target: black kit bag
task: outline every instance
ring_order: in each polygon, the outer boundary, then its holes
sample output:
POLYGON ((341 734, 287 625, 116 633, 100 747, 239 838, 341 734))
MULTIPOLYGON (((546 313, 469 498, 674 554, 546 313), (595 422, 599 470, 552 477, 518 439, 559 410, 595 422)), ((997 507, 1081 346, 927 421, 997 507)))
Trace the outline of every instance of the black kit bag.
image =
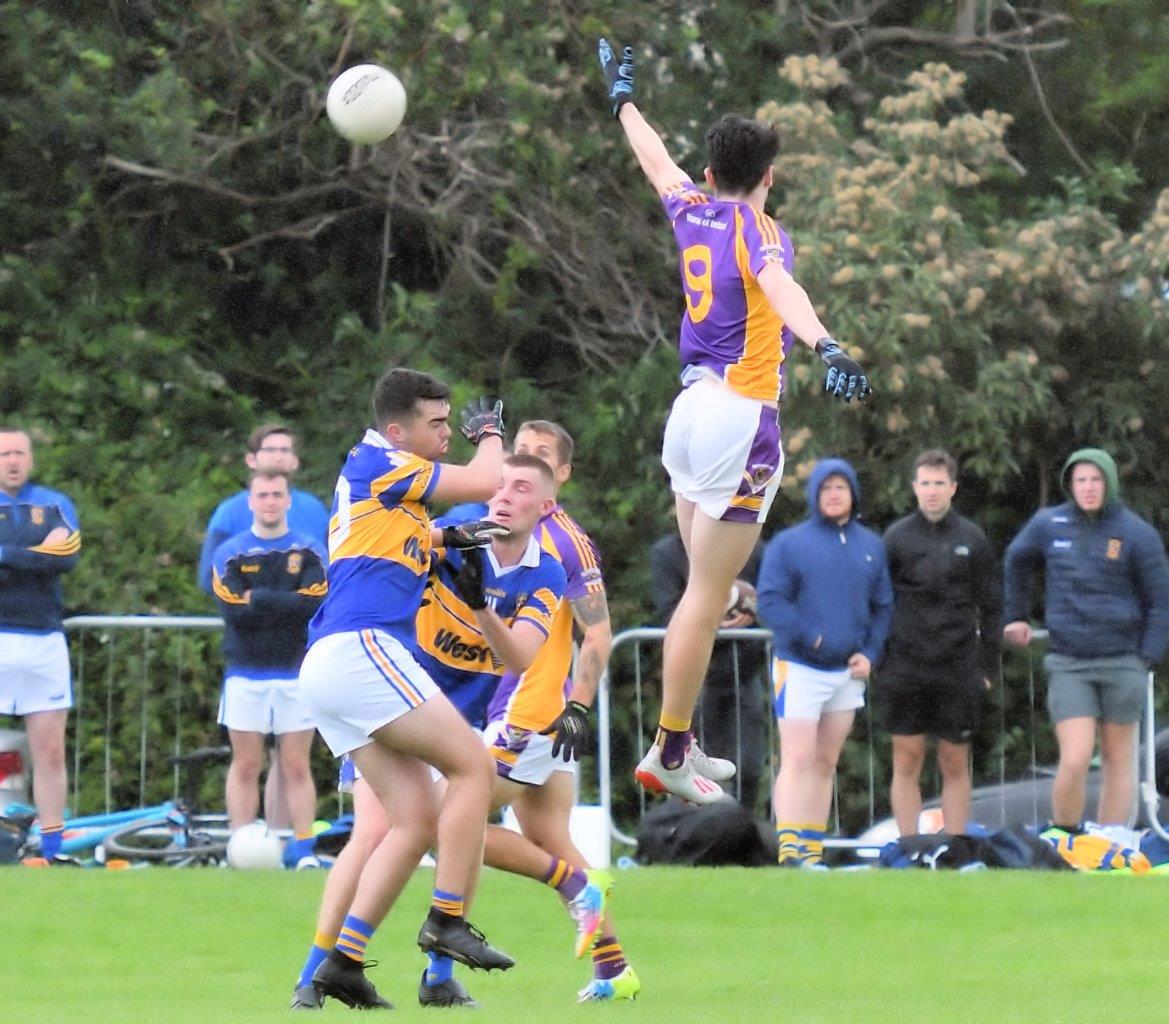
POLYGON ((765 843, 760 827, 749 811, 733 800, 721 800, 712 805, 694 806, 674 797, 646 812, 641 821, 637 836, 637 860, 643 864, 671 864, 701 866, 763 866, 774 862, 775 854, 765 843))

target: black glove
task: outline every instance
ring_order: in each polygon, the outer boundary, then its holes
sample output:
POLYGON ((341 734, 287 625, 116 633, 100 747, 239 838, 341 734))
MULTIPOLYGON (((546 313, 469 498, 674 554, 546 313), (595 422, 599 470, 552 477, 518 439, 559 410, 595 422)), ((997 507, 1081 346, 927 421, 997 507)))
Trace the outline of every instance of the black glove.
POLYGON ((632 101, 634 88, 634 49, 628 46, 623 48, 619 64, 607 39, 601 38, 598 43, 598 57, 607 85, 608 95, 612 103, 614 116, 618 116, 621 106, 632 101))
POLYGON ((488 606, 484 589, 482 551, 478 546, 462 551, 462 566, 455 578, 455 586, 465 603, 473 610, 483 610, 488 606))
POLYGON ((502 419, 502 400, 497 400, 493 403, 485 396, 467 403, 460 414, 460 430, 471 443, 477 445, 486 436, 493 434, 502 437, 504 433, 504 427, 502 419))
POLYGON ((508 537, 511 532, 508 527, 488 520, 480 520, 442 528, 442 547, 463 551, 464 550, 489 546, 495 537, 508 537))
POLYGON ((815 349, 827 367, 824 390, 836 397, 843 397, 846 403, 855 396, 858 401, 864 401, 872 392, 867 378, 860 364, 845 354, 837 342, 830 337, 824 337, 816 343, 815 349))
POLYGON ((588 708, 578 702, 569 700, 560 715, 545 729, 541 731, 541 735, 554 735, 551 753, 553 758, 560 756, 564 762, 580 760, 589 742, 588 708))

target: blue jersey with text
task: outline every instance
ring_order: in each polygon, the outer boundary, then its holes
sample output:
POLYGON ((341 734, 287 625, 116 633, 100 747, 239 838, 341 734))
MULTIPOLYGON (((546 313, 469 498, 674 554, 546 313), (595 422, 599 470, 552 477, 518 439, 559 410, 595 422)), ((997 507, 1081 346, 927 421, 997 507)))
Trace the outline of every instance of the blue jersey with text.
MULTIPOLYGON (((493 654, 477 624, 474 614, 460 596, 454 582, 464 558, 461 552, 449 549, 442 558, 436 555, 417 621, 417 660, 468 721, 478 729, 486 725, 486 710, 503 674, 503 665, 493 654)), ((490 548, 483 550, 484 589, 488 604, 509 628, 517 622, 531 623, 547 637, 566 586, 566 576, 560 562, 532 537, 519 564, 501 568, 490 548)))
POLYGON ((377 629, 385 630, 411 650, 414 646, 415 625, 430 565, 431 525, 426 503, 438 481, 442 467, 415 454, 395 449, 372 428, 350 451, 335 487, 329 530, 328 595, 309 625, 309 643, 333 633, 377 629))

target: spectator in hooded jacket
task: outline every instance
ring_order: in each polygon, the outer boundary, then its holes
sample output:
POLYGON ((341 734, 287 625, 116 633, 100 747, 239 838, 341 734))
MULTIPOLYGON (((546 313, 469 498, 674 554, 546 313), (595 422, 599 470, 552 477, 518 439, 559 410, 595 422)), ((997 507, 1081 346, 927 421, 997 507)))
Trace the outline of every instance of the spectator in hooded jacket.
POLYGON ((884 548, 879 536, 859 523, 859 488, 854 468, 842 459, 826 459, 815 465, 807 485, 809 516, 805 521, 776 535, 766 546, 758 581, 759 617, 773 631, 773 673, 774 707, 780 739, 780 763, 773 798, 781 866, 820 867, 836 765, 857 709, 864 706, 865 683, 884 646, 892 614, 893 596, 884 548))
POLYGON ((1048 677, 1048 708, 1059 746, 1059 764, 1052 792, 1052 825, 1072 833, 1082 830, 1086 779, 1099 728, 1103 779, 1096 819, 1103 826, 1124 827, 1134 808, 1134 750, 1149 668, 1161 659, 1169 645, 1169 562, 1157 531, 1122 503, 1114 458, 1100 449, 1085 448, 1072 453, 1065 463, 1060 478, 1070 501, 1037 512, 1010 544, 1005 557, 1005 639, 1024 647, 1033 637, 1028 621, 1033 575, 1042 568, 1045 580, 1045 619, 1050 638, 1044 664, 1048 677))

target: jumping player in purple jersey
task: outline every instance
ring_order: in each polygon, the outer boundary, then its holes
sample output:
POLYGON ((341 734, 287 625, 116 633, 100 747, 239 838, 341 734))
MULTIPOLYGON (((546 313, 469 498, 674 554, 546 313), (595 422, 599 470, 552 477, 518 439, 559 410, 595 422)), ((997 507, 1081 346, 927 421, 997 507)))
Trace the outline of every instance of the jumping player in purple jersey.
POLYGON ((863 369, 830 337, 803 288, 792 278, 794 256, 789 238, 764 211, 780 141, 774 129, 734 115, 723 116, 706 134, 710 163, 704 172, 706 187, 701 189, 672 161, 660 137, 633 103, 634 50, 625 46, 619 61, 607 41, 599 40, 598 54, 613 110, 646 177, 661 196, 677 240, 686 307, 680 338, 683 390, 674 403, 665 431, 662 460, 670 475, 680 533, 690 560, 687 587, 668 626, 664 646, 662 711, 656 741, 635 772, 638 782, 649 791, 670 793, 696 803, 711 803, 723 797, 723 790, 701 774, 688 751, 691 718, 732 585, 755 544, 783 473, 777 409, 784 362, 793 337, 814 348, 826 365, 825 390, 847 401, 866 398, 870 389, 863 369))

